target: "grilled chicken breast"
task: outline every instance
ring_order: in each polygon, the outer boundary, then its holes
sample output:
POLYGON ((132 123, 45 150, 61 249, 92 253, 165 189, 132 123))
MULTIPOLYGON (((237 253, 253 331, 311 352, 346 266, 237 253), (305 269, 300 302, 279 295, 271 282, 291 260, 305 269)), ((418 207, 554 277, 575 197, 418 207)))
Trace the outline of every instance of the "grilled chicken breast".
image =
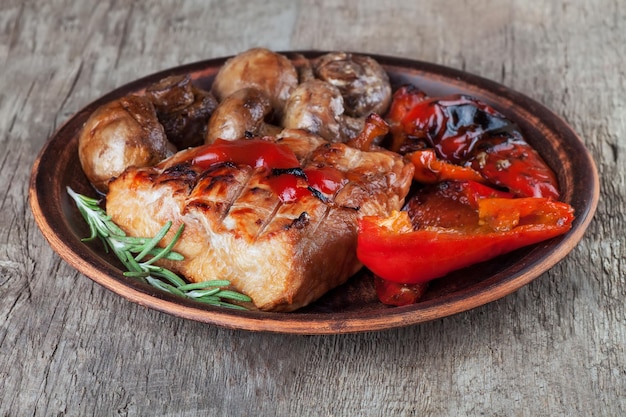
MULTIPOLYGON (((276 173, 264 167, 255 168, 246 164, 227 162, 214 164, 207 168, 196 164, 199 149, 189 149, 178 153, 153 167, 128 169, 110 184, 106 202, 107 214, 129 234, 137 236, 154 236, 167 220, 173 222, 171 234, 184 222, 186 228, 174 249, 186 258, 182 261, 164 261, 166 266, 194 282, 226 278, 238 291, 249 295, 258 309, 270 311, 292 311, 311 303, 329 290, 343 283, 362 267, 356 257, 357 219, 366 215, 388 215, 391 211, 400 209, 411 183, 413 166, 404 162, 401 156, 384 150, 364 152, 342 143, 330 143, 314 135, 298 130, 286 130, 275 138, 264 138, 291 150, 305 170, 331 168, 342 174, 341 186, 333 193, 321 193, 310 187, 293 202, 285 202, 267 180, 276 173)), ((165 238, 163 244, 171 240, 171 235, 165 238)))

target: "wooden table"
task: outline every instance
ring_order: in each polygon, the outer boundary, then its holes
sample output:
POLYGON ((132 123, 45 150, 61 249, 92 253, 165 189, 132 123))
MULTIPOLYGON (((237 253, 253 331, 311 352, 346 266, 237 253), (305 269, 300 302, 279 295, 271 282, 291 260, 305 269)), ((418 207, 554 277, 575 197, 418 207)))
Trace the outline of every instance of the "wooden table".
POLYGON ((425 415, 626 416, 626 220, 624 216, 626 133, 626 9, 618 0, 526 1, 377 1, 301 0, 185 2, 33 1, 1 0, 0 5, 0 143, 0 355, 0 416, 222 415, 357 416, 425 415), (92 100, 132 79, 181 64, 238 53, 256 45, 276 50, 339 49, 398 56, 438 63, 486 77, 526 94, 561 115, 580 134, 597 163, 601 179, 601 197, 597 214, 581 243, 562 262, 514 294, 474 310, 424 324, 379 332, 330 336, 296 336, 231 330, 176 318, 129 302, 74 271, 48 246, 34 222, 27 200, 30 170, 37 153, 59 125, 92 100))

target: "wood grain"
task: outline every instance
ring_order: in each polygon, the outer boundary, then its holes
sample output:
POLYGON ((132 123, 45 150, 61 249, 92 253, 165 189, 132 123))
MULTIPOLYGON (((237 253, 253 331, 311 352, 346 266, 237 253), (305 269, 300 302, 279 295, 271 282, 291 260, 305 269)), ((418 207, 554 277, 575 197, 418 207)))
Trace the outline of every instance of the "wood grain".
POLYGON ((614 416, 626 414, 626 236, 624 212, 626 191, 626 10, 618 0, 582 1, 401 1, 275 0, 266 2, 198 1, 97 2, 1 0, 0 5, 0 175, 0 380, 0 415, 68 416, 101 415, 364 415, 417 415, 614 416), (595 218, 582 241, 567 258, 537 280, 508 297, 465 313, 412 327, 372 333, 337 336, 292 336, 236 331, 183 320, 133 304, 100 287, 68 266, 50 248, 35 225, 26 200, 30 170, 39 150, 58 126, 86 104, 112 89, 138 77, 184 63, 231 54, 259 45, 275 49, 347 49, 424 60, 457 68, 498 81, 541 102, 568 121, 582 137, 596 161, 601 178, 601 198, 595 218))

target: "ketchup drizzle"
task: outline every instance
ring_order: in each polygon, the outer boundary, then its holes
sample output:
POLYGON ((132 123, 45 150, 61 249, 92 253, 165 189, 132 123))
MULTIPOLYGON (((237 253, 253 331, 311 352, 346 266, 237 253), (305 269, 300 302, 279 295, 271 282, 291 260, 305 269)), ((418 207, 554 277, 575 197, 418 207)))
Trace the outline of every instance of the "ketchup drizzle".
POLYGON ((329 200, 325 197, 334 195, 347 181, 345 175, 336 168, 328 166, 302 169, 296 156, 290 148, 284 145, 260 138, 229 140, 218 139, 212 144, 199 147, 191 163, 203 169, 207 169, 218 164, 229 163, 237 165, 247 165, 253 168, 267 171, 266 182, 283 203, 293 203, 304 197, 313 195, 325 202, 329 200))

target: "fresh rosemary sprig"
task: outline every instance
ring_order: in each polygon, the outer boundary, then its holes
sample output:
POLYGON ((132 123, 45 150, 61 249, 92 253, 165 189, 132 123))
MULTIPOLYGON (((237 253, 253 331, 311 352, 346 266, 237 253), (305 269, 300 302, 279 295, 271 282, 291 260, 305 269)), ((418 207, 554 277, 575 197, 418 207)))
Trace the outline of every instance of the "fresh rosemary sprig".
POLYGON ((153 264, 160 259, 179 261, 184 259, 182 255, 171 250, 180 237, 184 228, 184 224, 179 228, 169 244, 164 248, 156 247, 171 228, 172 222, 167 222, 159 232, 152 238, 130 237, 120 228, 113 221, 99 205, 98 200, 75 192, 68 186, 66 190, 75 202, 78 209, 89 226, 91 235, 81 241, 89 241, 99 238, 102 242, 106 251, 112 251, 127 269, 125 276, 137 278, 161 290, 183 297, 213 305, 245 310, 245 307, 230 302, 251 302, 250 298, 243 294, 221 288, 231 284, 226 280, 214 280, 197 283, 187 283, 175 273, 167 269, 153 264))

